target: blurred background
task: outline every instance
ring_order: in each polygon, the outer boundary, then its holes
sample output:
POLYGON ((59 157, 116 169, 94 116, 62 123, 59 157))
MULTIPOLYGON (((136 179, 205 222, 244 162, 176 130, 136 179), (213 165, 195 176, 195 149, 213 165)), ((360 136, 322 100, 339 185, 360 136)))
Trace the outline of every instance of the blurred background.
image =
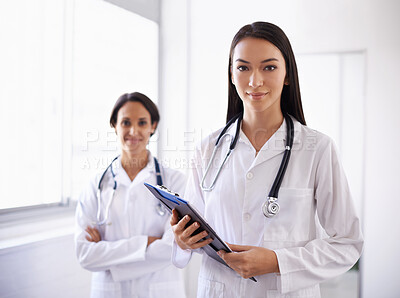
MULTIPOLYGON (((186 0, 27 0, 11 1, 1 0, 0 5, 0 109, 2 169, 0 173, 0 297, 89 297, 90 273, 80 268, 75 258, 73 245, 74 211, 77 197, 93 175, 105 169, 118 150, 115 134, 108 124, 110 112, 117 98, 123 93, 138 91, 147 95, 159 105, 161 120, 157 134, 150 140, 149 148, 166 165, 186 173, 189 159, 197 142, 208 134, 224 125, 227 105, 228 59, 230 43, 234 35, 243 25, 257 21, 268 21, 280 26, 290 39, 297 61, 305 116, 308 126, 330 135, 338 146, 358 212, 362 220, 365 242, 364 252, 357 266, 341 277, 328 281, 321 286, 322 297, 400 297, 400 286, 396 277, 400 260, 400 197, 395 187, 400 182, 398 153, 400 121, 400 97, 396 89, 400 81, 400 2, 396 0, 288 0, 284 1, 256 0, 186 0)), ((195 257, 183 272, 188 297, 195 297, 200 257, 195 257)))

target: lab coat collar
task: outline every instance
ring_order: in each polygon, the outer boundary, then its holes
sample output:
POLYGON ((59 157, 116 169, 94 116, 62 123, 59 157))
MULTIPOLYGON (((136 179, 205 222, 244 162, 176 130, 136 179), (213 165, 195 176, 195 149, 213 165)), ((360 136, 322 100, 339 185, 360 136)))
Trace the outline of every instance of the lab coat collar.
MULTIPOLYGON (((286 137, 287 127, 286 121, 283 121, 280 127, 270 139, 266 144, 270 141, 273 137, 276 138, 276 141, 281 141, 285 142, 286 141, 286 137)), ((295 133, 294 134, 294 144, 300 142, 298 135, 300 131, 301 125, 301 123, 299 122, 293 117, 289 115, 293 121, 295 133)), ((234 138, 236 131, 237 126, 238 124, 238 120, 236 120, 228 129, 225 134, 229 134, 232 138, 234 138)), ((239 139, 240 142, 244 142, 250 144, 251 144, 247 137, 243 132, 241 128, 240 130, 239 139)), ((284 150, 284 147, 281 149, 284 150)), ((264 146, 261 150, 263 150, 264 146)))
POLYGON ((115 180, 116 180, 118 184, 128 186, 139 183, 143 181, 149 177, 151 175, 155 175, 155 166, 154 159, 150 151, 148 151, 148 160, 147 164, 137 175, 134 179, 135 180, 131 181, 128 175, 122 166, 121 161, 121 157, 120 155, 114 163, 113 162, 113 167, 115 174, 115 180))
MULTIPOLYGON (((285 149, 287 130, 287 126, 286 121, 283 121, 280 127, 263 146, 260 151, 257 155, 255 159, 252 167, 270 159, 275 156, 282 153, 285 149)), ((301 123, 297 121, 294 117, 290 116, 293 121, 294 125, 294 135, 293 148, 295 144, 300 142, 299 135, 301 128, 301 123)), ((246 135, 243 132, 241 128, 238 141, 244 143, 254 149, 246 135)), ((238 123, 237 119, 234 124, 228 129, 226 133, 230 135, 234 139, 238 123)))

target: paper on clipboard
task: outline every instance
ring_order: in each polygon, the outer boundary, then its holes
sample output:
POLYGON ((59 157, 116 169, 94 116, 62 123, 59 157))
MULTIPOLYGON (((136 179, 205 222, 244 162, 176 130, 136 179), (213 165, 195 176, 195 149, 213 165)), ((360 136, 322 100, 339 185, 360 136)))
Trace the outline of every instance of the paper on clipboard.
MULTIPOLYGON (((174 208, 178 213, 181 220, 185 215, 189 215, 191 219, 188 224, 189 225, 195 222, 199 222, 200 226, 196 231, 194 235, 201 232, 205 229, 208 233, 208 236, 206 238, 210 237, 214 239, 211 243, 207 245, 202 248, 207 254, 208 256, 230 268, 217 253, 220 250, 224 250, 228 252, 233 252, 227 245, 217 234, 212 228, 194 207, 188 202, 179 196, 179 194, 169 191, 166 187, 162 186, 155 186, 147 183, 143 183, 150 191, 163 205, 168 211, 171 215, 174 208)), ((254 281, 257 281, 253 278, 250 278, 254 281)))

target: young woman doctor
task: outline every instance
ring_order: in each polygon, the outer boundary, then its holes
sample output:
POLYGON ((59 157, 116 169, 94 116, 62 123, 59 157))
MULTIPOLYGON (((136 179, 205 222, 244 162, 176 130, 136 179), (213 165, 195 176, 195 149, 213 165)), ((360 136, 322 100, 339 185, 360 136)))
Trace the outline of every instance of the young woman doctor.
MULTIPOLYGON (((229 60, 229 91, 227 121, 236 119, 222 135, 213 159, 212 154, 221 129, 203 140, 194 154, 193 165, 184 197, 195 205, 221 238, 228 243, 233 252, 220 251, 219 255, 233 270, 204 254, 199 276, 198 297, 320 297, 319 283, 344 273, 354 265, 360 256, 363 245, 359 219, 355 212, 345 175, 339 160, 337 150, 329 137, 307 127, 303 114, 295 59, 289 42, 283 31, 275 25, 264 22, 256 22, 240 29, 233 39, 229 60), (223 162, 236 134, 238 138, 235 147, 227 160, 223 162), (281 177, 281 185, 273 185, 277 177, 281 177), (258 282, 251 281, 249 277, 255 277, 258 282), (285 160, 289 162, 285 172, 285 160), (211 167, 206 171, 211 159, 211 167)), ((204 240, 205 232, 193 235, 197 227, 196 222, 186 227, 189 217, 179 220, 176 211, 171 218, 175 239, 173 250, 173 264, 182 268, 190 261, 192 250, 208 245, 212 240, 204 240)))
POLYGON ((173 189, 184 191, 185 178, 181 173, 161 166, 146 148, 150 137, 156 129, 160 118, 157 108, 153 102, 142 93, 123 94, 117 101, 111 114, 110 123, 117 135, 122 149, 121 155, 113 161, 103 174, 98 175, 81 195, 76 213, 77 229, 75 237, 76 253, 80 263, 85 269, 93 271, 90 297, 184 297, 183 283, 179 270, 171 264, 171 252, 173 236, 168 220, 168 214, 142 183, 162 184, 173 189))

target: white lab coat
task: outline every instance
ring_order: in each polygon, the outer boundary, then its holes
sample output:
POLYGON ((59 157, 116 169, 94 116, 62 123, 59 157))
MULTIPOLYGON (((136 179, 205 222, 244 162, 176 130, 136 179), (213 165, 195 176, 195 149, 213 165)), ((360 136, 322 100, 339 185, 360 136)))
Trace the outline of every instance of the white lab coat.
MULTIPOLYGON (((97 210, 97 202, 96 195, 100 174, 95 178, 81 195, 76 212, 77 229, 75 235, 76 252, 78 260, 82 267, 92 272, 91 297, 184 297, 184 287, 181 275, 181 270, 171 264, 171 253, 173 236, 169 223, 170 216, 167 211, 162 217, 156 212, 157 200, 143 184, 145 182, 152 184, 157 183, 153 158, 149 152, 149 161, 146 167, 140 171, 132 182, 122 167, 120 157, 113 163, 117 187, 114 199, 110 208, 108 224, 99 227, 102 237, 102 241, 95 243, 87 241, 85 229, 88 225, 95 226, 97 210), (162 236, 162 240, 156 240, 147 247, 148 236, 162 236)), ((182 173, 165 167, 161 167, 161 172, 164 185, 173 190, 180 193, 184 192, 185 178, 182 173)), ((106 205, 111 198, 114 182, 109 170, 103 180, 101 196, 102 213, 101 218, 103 219, 106 205)))
MULTIPOLYGON (((211 156, 217 137, 221 130, 210 135, 197 147, 192 163, 192 170, 186 189, 184 198, 194 204, 224 241, 234 244, 259 246, 274 250, 278 259, 280 274, 275 273, 256 276, 257 283, 242 278, 235 272, 204 254, 199 277, 198 297, 320 297, 319 283, 325 280, 339 275, 351 268, 360 256, 363 245, 359 219, 356 214, 345 175, 339 161, 337 150, 330 138, 301 124, 293 118, 295 131, 294 140, 291 156, 279 193, 280 212, 274 218, 266 218, 262 212, 262 205, 265 201, 275 178, 283 157, 286 135, 286 121, 257 154, 242 130, 235 149, 222 170, 214 189, 210 192, 203 192, 199 185, 211 156)), ((226 137, 217 153, 205 185, 209 186, 227 151, 236 130, 237 122, 227 132, 231 137, 226 137)), ((173 263, 178 267, 183 268, 190 259, 192 250, 181 250, 174 242, 173 251, 173 263)))

